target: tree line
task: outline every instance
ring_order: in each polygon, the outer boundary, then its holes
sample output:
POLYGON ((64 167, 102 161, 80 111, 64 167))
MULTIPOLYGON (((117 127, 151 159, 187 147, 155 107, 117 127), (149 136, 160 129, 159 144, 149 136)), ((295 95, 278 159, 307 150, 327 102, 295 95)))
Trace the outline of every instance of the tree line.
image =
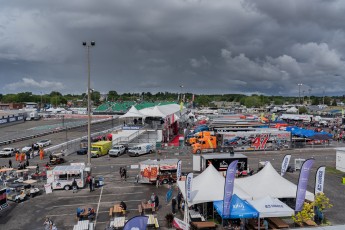
MULTIPOLYGON (((345 102, 345 96, 329 96, 321 97, 313 96, 307 97, 307 96, 299 98, 295 97, 271 96, 254 94, 250 95, 236 94, 212 94, 208 95, 202 94, 194 94, 194 102, 196 106, 215 106, 213 102, 218 101, 233 102, 237 102, 247 107, 259 107, 273 104, 277 105, 288 104, 297 104, 300 102, 308 102, 308 104, 316 105, 323 104, 331 106, 337 105, 337 102, 345 102)), ((91 100, 95 106, 102 104, 105 101, 117 102, 122 101, 176 101, 184 99, 187 102, 192 102, 193 93, 186 93, 182 94, 178 93, 164 92, 153 93, 149 92, 135 93, 126 93, 120 94, 115 91, 109 91, 102 100, 101 93, 97 91, 91 91, 91 100)), ((86 93, 80 94, 69 94, 63 95, 59 92, 53 91, 48 94, 34 94, 31 92, 23 92, 15 94, 0 94, 0 103, 14 103, 35 102, 39 104, 50 104, 54 106, 66 106, 68 101, 74 102, 79 101, 86 106, 87 98, 86 93)))

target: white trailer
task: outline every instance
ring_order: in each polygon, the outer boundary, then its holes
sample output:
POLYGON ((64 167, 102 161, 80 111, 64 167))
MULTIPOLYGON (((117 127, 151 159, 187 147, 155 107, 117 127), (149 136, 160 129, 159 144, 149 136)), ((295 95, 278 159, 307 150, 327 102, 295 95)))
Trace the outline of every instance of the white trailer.
POLYGON ((86 181, 87 173, 89 170, 88 166, 86 168, 84 163, 75 163, 70 165, 64 166, 57 166, 52 170, 48 170, 47 173, 47 183, 51 184, 53 190, 54 189, 63 189, 68 190, 72 188, 72 183, 74 179, 76 180, 78 188, 83 188, 85 185, 86 181))

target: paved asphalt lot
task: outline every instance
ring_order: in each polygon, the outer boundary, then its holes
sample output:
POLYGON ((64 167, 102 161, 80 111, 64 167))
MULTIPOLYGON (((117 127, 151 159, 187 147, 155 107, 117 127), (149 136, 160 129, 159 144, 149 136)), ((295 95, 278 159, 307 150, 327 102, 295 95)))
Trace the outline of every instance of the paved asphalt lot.
MULTIPOLYGON (((158 194, 160 202, 160 209, 157 214, 157 217, 161 226, 165 226, 164 216, 171 211, 171 206, 166 204, 164 200, 167 187, 163 186, 157 189, 154 185, 136 184, 135 180, 138 170, 131 170, 130 165, 138 164, 138 162, 149 158, 154 159, 156 154, 152 154, 133 158, 124 155, 117 158, 110 158, 106 156, 96 159, 92 159, 93 168, 92 168, 94 176, 101 175, 105 177, 105 186, 92 192, 85 188, 74 194, 70 191, 55 191, 51 194, 38 196, 19 204, 9 202, 10 208, 0 214, 0 229, 43 229, 44 218, 47 216, 51 217, 59 229, 72 229, 77 222, 75 218, 76 208, 82 206, 91 206, 98 211, 96 222, 96 229, 104 229, 110 221, 108 214, 109 208, 114 204, 122 200, 126 202, 129 212, 127 215, 127 219, 138 214, 137 205, 144 199, 148 200, 152 192, 158 194), (127 166, 129 178, 125 181, 121 181, 118 171, 121 166, 127 166)), ((245 153, 249 159, 249 167, 256 169, 259 161, 264 161, 269 160, 278 171, 280 168, 281 162, 285 154, 292 154, 291 165, 295 158, 307 158, 314 157, 316 161, 313 167, 309 181, 308 190, 313 192, 315 179, 314 178, 316 169, 321 165, 335 167, 335 150, 330 148, 323 149, 295 150, 291 150, 276 152, 265 152, 245 153)), ((327 172, 325 182, 325 193, 330 199, 334 207, 326 213, 326 218, 328 218, 333 225, 345 224, 344 216, 345 210, 344 204, 345 200, 344 192, 345 186, 341 184, 341 179, 344 174, 331 173, 327 172)), ((192 154, 187 152, 176 156, 177 149, 164 152, 162 157, 182 159, 182 171, 192 171, 192 154)), ((86 156, 81 156, 73 154, 67 157, 68 163, 86 161, 86 156)), ((298 172, 293 173, 287 173, 285 177, 296 184, 298 179, 298 172)), ((48 160, 40 162, 38 157, 30 161, 30 165, 43 164, 48 160)), ((0 165, 8 164, 8 158, 0 158, 0 165)), ((182 219, 181 213, 176 214, 182 219)), ((178 193, 174 190, 174 196, 178 193)), ((15 162, 13 156, 11 161, 15 162)), ((52 137, 53 143, 56 143, 52 137)), ((59 135, 55 138, 59 139, 59 135)))

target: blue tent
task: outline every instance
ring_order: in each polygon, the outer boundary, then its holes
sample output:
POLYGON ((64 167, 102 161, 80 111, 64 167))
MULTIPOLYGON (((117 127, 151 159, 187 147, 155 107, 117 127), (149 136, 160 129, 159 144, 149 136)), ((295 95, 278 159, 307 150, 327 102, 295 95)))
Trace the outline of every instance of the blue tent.
POLYGON ((248 203, 248 202, 241 199, 235 194, 234 194, 231 201, 231 207, 232 207, 231 211, 230 216, 223 216, 223 200, 219 201, 213 201, 214 207, 220 216, 224 219, 228 219, 245 218, 256 218, 259 216, 259 212, 248 203))

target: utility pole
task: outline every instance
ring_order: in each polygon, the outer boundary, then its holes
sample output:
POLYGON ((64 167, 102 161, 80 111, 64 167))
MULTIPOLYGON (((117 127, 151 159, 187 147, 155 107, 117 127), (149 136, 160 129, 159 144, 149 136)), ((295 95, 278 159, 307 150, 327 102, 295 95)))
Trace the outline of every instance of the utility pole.
POLYGON ((87 104, 88 120, 88 147, 87 154, 88 160, 87 165, 91 167, 91 105, 90 100, 91 102, 90 87, 90 47, 95 46, 95 41, 92 41, 88 44, 87 42, 83 42, 83 47, 84 45, 87 49, 87 57, 88 75, 88 85, 87 92, 88 100, 87 104))

